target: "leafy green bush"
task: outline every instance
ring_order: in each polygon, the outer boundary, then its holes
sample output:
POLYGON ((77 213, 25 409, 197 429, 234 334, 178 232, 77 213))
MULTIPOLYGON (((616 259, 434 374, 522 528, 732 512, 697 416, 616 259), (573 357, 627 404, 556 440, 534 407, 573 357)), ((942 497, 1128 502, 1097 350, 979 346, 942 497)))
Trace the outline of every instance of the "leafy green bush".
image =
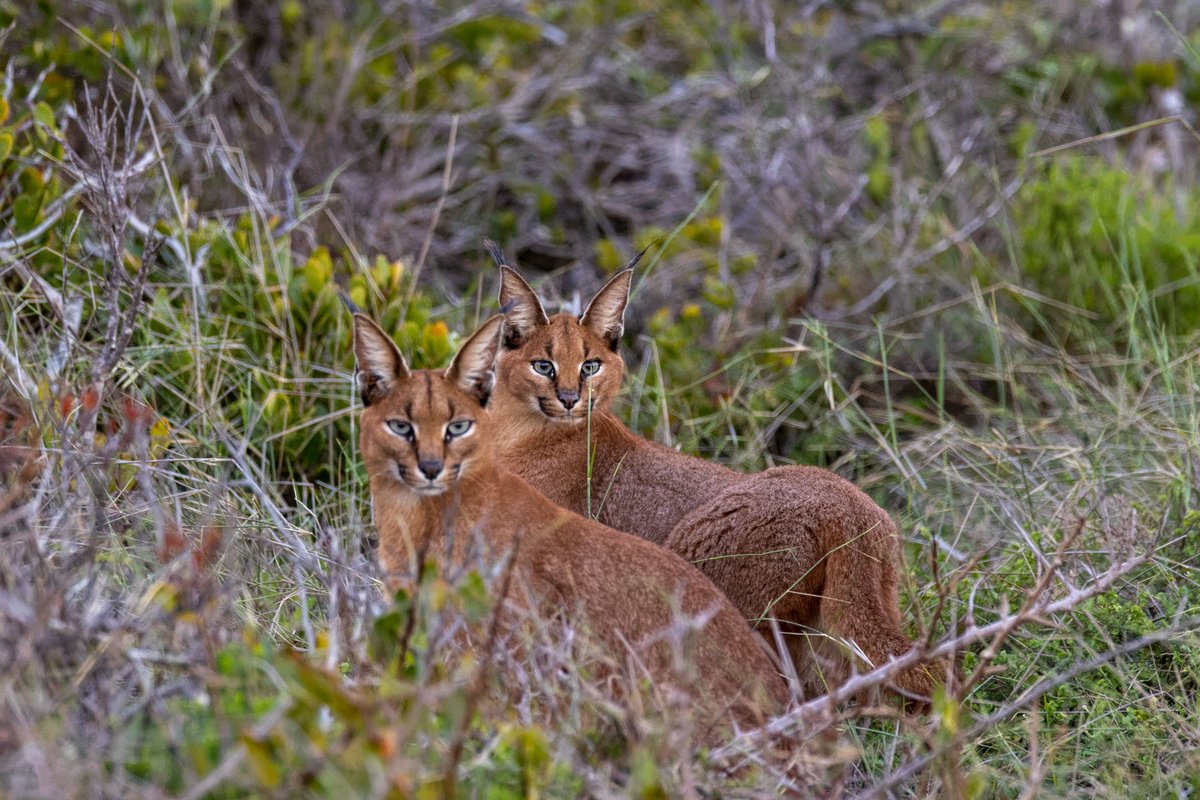
MULTIPOLYGON (((375 796, 388 797, 441 796, 447 776, 456 777, 464 795, 497 798, 572 795, 582 790, 578 778, 550 751, 548 730, 507 721, 504 714, 478 716, 476 670, 467 668, 447 669, 444 627, 457 613, 477 629, 491 617, 491 600, 478 572, 469 573, 452 585, 429 569, 415 599, 399 592, 394 605, 373 621, 369 657, 332 672, 318 665, 324 652, 306 654, 278 647, 252 628, 212 654, 205 687, 190 697, 170 700, 165 709, 148 709, 132 718, 123 730, 125 761, 109 767, 176 794, 185 791, 223 764, 243 763, 226 787, 207 796, 375 796), (470 733, 462 771, 446 767, 454 738, 470 733), (184 721, 181 726, 158 726, 155 718, 161 713, 184 721)), ((493 670, 489 681, 501 679, 493 670)))
MULTIPOLYGON (((1178 185, 1167 177, 1155 183, 1093 157, 1070 156, 1049 161, 1024 187, 1012 209, 1013 236, 1019 265, 1032 287, 1047 296, 1094 313, 1099 330, 1111 333, 1134 320, 1140 329, 1178 335, 1200 329, 1200 215, 1200 194, 1190 185, 1178 185)), ((1078 320, 1077 316, 1066 315, 1064 321, 1078 320)), ((1073 331, 1058 329, 1060 337, 1073 331)))

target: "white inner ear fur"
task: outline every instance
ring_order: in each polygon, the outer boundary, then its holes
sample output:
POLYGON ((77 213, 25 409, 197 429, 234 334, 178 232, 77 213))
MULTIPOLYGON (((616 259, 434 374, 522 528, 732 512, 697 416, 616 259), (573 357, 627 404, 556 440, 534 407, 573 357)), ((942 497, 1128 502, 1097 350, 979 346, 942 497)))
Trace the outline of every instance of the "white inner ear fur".
POLYGON ((510 324, 519 331, 526 332, 541 325, 548 324, 548 317, 536 294, 520 275, 510 268, 503 266, 500 299, 501 307, 511 306, 506 314, 510 324))
POLYGON ((611 279, 594 297, 580 318, 581 324, 599 331, 613 338, 619 338, 623 333, 623 314, 627 303, 631 280, 631 275, 627 271, 611 279))
POLYGON ((359 365, 362 372, 371 374, 379 379, 388 380, 394 378, 397 370, 393 352, 384 344, 371 338, 363 340, 360 349, 360 354, 363 362, 359 365))
POLYGON ((494 372, 490 367, 486 369, 472 369, 460 370, 456 380, 457 385, 463 390, 470 393, 481 392, 488 395, 494 387, 495 377, 494 372))
POLYGON ((535 309, 531 309, 527 303, 520 303, 507 313, 507 315, 514 326, 520 330, 527 331, 532 329, 547 322, 544 314, 535 309))
POLYGON ((445 373, 446 377, 456 383, 458 387, 469 393, 490 395, 495 383, 495 362, 499 347, 499 337, 503 327, 503 318, 496 316, 487 322, 464 344, 445 373))
POLYGON ((408 373, 407 365, 402 356, 391 341, 376 325, 364 317, 357 317, 355 327, 355 340, 354 351, 359 372, 385 384, 408 373))

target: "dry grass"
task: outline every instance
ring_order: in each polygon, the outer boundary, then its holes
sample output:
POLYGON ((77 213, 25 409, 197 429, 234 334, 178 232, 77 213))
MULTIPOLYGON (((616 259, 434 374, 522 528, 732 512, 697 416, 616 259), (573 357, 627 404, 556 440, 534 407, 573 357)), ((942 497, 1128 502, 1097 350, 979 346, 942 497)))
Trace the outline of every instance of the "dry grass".
MULTIPOLYGON (((15 155, 0 163, 0 373, 0 786, 17 797, 388 796, 766 796, 1105 796, 1185 794, 1200 776, 1196 570, 1200 547, 1197 339, 1159 317, 1168 289, 1138 277, 1144 232, 1134 214, 1109 231, 1118 305, 1081 308, 1034 290, 1020 254, 1022 188, 1044 178, 1029 151, 1117 127, 1105 70, 1086 57, 1132 66, 1188 47, 1148 6, 1023 3, 1010 15, 973 3, 936 2, 912 10, 759 3, 632 11, 610 28, 594 24, 598 6, 532 12, 507 4, 463 4, 445 13, 403 3, 362 19, 349 10, 308 9, 290 28, 277 13, 239 30, 236 11, 74 9, 60 21, 10 30, 0 42, 13 56, 4 86, 15 155), (353 424, 348 337, 325 267, 350 271, 359 299, 389 321, 419 364, 437 362, 481 314, 495 286, 478 272, 488 233, 563 298, 594 287, 608 248, 624 256, 658 236, 634 300, 627 418, 647 434, 751 468, 796 460, 824 463, 859 481, 906 530, 906 606, 925 655, 960 658, 964 675, 923 719, 904 715, 872 694, 902 662, 858 674, 842 696, 804 701, 761 731, 741 731, 720 748, 700 750, 688 709, 651 691, 626 705, 608 701, 590 676, 597 659, 581 634, 529 622, 518 658, 502 645, 480 660, 453 646, 461 629, 487 643, 489 596, 500 570, 427 577, 417 597, 388 600, 377 581, 353 424), (54 69, 42 69, 23 33, 77 46, 75 91, 54 101, 54 69), (98 57, 108 26, 148 49, 98 57), (36 214, 19 226, 19 199, 37 194, 29 169, 47 186, 36 214), (48 97, 52 125, 33 112, 48 97)), ((1183 198, 1197 159, 1183 126, 1162 125, 1086 145, 1183 198)), ((1136 114, 1158 119, 1168 92, 1153 88, 1136 114)), ((1175 29, 1187 32, 1194 8, 1162 4, 1175 29)), ((1067 270, 1077 254, 1064 248, 1044 257, 1067 270)))

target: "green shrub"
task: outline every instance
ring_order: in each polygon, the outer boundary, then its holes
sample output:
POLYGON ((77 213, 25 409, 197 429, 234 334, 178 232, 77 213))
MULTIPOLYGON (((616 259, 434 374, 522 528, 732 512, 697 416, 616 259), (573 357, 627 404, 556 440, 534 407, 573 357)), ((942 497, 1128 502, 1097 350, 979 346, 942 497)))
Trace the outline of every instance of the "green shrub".
MULTIPOLYGON (((1200 329, 1200 193, 1192 185, 1177 185, 1168 177, 1154 182, 1094 157, 1068 156, 1056 159, 1037 170, 1015 200, 1011 213, 1017 265, 1036 291, 1093 313, 1097 330, 1110 335, 1132 322, 1131 329, 1180 335, 1200 329)), ((1079 318, 1064 314, 1064 325, 1079 318)), ((1072 332, 1058 328, 1060 336, 1072 332)))

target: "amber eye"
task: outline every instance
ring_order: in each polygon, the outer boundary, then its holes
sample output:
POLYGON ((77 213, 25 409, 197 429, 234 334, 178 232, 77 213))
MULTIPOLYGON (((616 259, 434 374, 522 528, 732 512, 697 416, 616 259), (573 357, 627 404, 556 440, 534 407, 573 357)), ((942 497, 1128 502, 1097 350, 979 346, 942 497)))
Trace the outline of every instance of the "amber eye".
POLYGON ((538 374, 549 377, 553 377, 555 373, 555 369, 553 363, 547 360, 536 360, 530 363, 534 371, 538 374))
POLYGON ((386 423, 389 430, 396 435, 407 439, 411 441, 414 437, 414 431, 413 427, 410 423, 396 419, 389 419, 386 423))
POLYGON ((471 428, 473 424, 471 420, 457 420, 449 423, 446 427, 445 439, 448 441, 453 438, 465 435, 471 428))
POLYGON ((597 373, 601 367, 601 362, 597 359, 591 359, 582 363, 581 370, 581 374, 586 377, 589 377, 597 373))

